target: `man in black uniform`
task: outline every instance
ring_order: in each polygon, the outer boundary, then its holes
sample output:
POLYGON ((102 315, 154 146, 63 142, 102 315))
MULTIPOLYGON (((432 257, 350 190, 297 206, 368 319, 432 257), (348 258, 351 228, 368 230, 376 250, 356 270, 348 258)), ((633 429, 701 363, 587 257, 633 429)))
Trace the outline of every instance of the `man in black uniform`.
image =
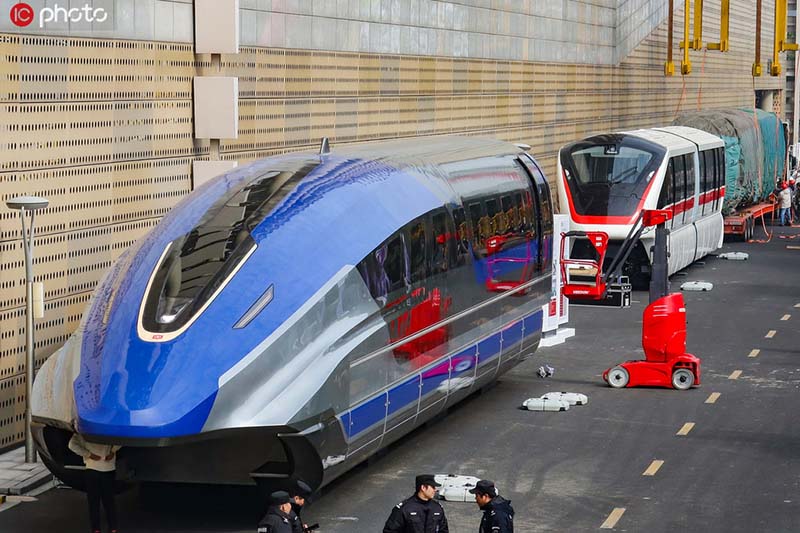
POLYGON ((303 533, 308 526, 302 520, 300 516, 303 507, 307 498, 311 495, 312 491, 310 487, 302 480, 298 478, 289 493, 291 498, 290 502, 292 510, 289 514, 292 526, 292 533, 303 533))
POLYGON ((479 533, 513 533, 513 521, 514 511, 509 501, 501 497, 498 493, 493 482, 488 480, 480 480, 469 492, 475 495, 475 501, 483 513, 479 529, 479 533))
POLYGON ((383 529, 383 533, 449 533, 447 520, 443 509, 439 503, 434 500, 436 489, 440 484, 436 482, 433 475, 420 475, 415 478, 416 493, 394 507, 383 529))
POLYGON ((270 506, 267 513, 258 525, 258 533, 292 533, 292 526, 289 513, 291 512, 290 495, 284 491, 277 491, 270 494, 270 506))

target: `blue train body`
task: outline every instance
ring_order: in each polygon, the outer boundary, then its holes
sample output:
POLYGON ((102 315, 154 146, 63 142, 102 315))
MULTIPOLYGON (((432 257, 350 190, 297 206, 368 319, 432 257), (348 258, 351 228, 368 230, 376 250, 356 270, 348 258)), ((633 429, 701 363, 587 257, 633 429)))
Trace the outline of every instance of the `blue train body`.
POLYGON ((258 161, 219 177, 186 197, 148 234, 122 255, 98 287, 78 330, 43 366, 34 385, 33 405, 36 443, 49 469, 69 482, 78 459, 65 448, 72 431, 78 431, 91 441, 121 443, 119 474, 131 480, 278 485, 297 475, 317 488, 513 366, 536 350, 541 332, 543 306, 550 294, 552 219, 549 189, 536 162, 516 146, 492 140, 450 137, 368 144, 325 154, 291 154, 258 161))

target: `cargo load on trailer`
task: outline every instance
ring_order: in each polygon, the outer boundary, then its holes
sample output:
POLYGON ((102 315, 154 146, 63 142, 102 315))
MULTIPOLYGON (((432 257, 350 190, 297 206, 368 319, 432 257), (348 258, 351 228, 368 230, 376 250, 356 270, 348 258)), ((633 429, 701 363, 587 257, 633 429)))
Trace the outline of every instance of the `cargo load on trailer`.
POLYGON ((767 201, 769 195, 774 189, 776 181, 783 178, 786 147, 786 142, 781 121, 775 114, 759 110, 720 109, 684 113, 674 120, 673 124, 696 128, 718 136, 723 139, 725 146, 725 193, 722 211, 724 216, 730 215, 743 208, 767 201))

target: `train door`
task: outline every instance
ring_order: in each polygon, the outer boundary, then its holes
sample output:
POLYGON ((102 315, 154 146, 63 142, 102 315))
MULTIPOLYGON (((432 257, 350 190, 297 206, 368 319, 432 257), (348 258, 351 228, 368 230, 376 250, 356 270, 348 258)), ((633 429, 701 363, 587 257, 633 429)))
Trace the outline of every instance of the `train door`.
MULTIPOLYGON (((544 174, 538 164, 529 156, 520 159, 532 178, 533 190, 535 201, 534 215, 537 229, 535 234, 538 236, 536 250, 536 276, 552 276, 552 259, 553 247, 552 243, 554 236, 552 199, 550 189, 544 174)), ((541 325, 536 323, 541 318, 528 316, 520 326, 520 353, 525 353, 538 345, 538 336, 534 336, 524 333, 528 331, 541 329, 541 325)), ((510 346, 510 341, 515 339, 516 332, 512 329, 506 336, 510 338, 503 341, 510 346)), ((550 291, 550 282, 544 284, 546 290, 550 291)))
MULTIPOLYGON (((458 240, 459 236, 452 217, 445 209, 434 211, 428 218, 432 232, 430 241, 431 271, 429 287, 428 313, 433 323, 446 319, 452 308, 452 297, 450 293, 450 273, 459 267, 458 240)), ((450 371, 450 359, 445 359, 424 369, 421 375, 419 413, 426 418, 443 407, 447 394, 450 371)), ((429 337, 427 350, 433 361, 441 358, 448 350, 452 326, 447 324, 424 337, 429 337)))
POLYGON ((542 170, 529 155, 520 159, 528 172, 531 180, 533 195, 536 205, 535 211, 536 234, 538 238, 536 242, 537 272, 549 274, 551 270, 552 256, 553 223, 552 202, 550 188, 542 170))

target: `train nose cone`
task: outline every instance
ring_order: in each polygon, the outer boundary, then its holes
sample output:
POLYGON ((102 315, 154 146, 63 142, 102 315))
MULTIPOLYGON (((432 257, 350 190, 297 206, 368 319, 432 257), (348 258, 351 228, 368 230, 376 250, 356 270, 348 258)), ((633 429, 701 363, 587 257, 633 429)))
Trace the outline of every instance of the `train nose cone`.
POLYGON ((136 338, 108 335, 103 350, 94 357, 86 357, 89 351, 85 350, 80 373, 73 385, 79 430, 86 434, 138 438, 165 438, 176 437, 201 432, 217 393, 217 378, 203 366, 194 345, 187 346, 147 343, 136 338))
POLYGON ((192 407, 184 409, 175 409, 173 405, 168 408, 158 405, 149 408, 132 410, 120 405, 111 405, 103 404, 92 410, 79 410, 78 419, 78 430, 84 434, 136 438, 171 438, 195 434, 200 432, 207 418, 216 395, 214 394, 192 407))

